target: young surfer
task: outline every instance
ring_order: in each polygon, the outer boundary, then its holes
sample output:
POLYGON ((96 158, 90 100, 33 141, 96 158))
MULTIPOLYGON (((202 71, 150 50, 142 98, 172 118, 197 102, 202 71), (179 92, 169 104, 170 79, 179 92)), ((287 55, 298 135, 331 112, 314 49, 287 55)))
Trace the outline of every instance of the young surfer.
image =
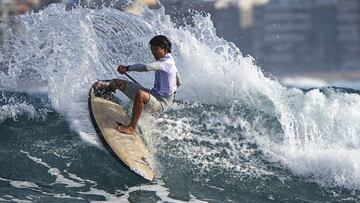
POLYGON ((151 39, 149 43, 152 55, 153 55, 156 61, 148 64, 140 63, 126 66, 124 65, 119 65, 117 71, 121 74, 131 71, 145 72, 146 71, 155 71, 155 79, 154 86, 151 90, 143 87, 140 85, 130 81, 121 79, 114 79, 109 83, 102 82, 100 81, 95 83, 93 87, 100 89, 107 89, 114 92, 118 89, 124 93, 129 98, 133 101, 133 105, 132 116, 130 124, 126 126, 120 123, 117 130, 126 134, 131 134, 135 133, 137 123, 143 110, 151 113, 164 111, 172 104, 177 88, 181 83, 180 77, 172 55, 171 54, 171 47, 172 45, 169 39, 163 35, 157 35, 151 39))

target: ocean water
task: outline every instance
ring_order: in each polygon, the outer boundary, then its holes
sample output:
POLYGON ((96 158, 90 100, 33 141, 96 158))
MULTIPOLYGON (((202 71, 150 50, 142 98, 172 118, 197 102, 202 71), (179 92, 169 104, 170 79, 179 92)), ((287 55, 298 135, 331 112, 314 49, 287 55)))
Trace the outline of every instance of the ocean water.
MULTIPOLYGON (((360 96, 358 91, 340 88, 318 88, 305 90, 281 85, 276 79, 268 77, 255 64, 255 58, 242 55, 241 48, 218 37, 209 16, 194 15, 194 26, 176 27, 162 9, 154 10, 145 9, 144 15, 138 16, 110 8, 93 10, 81 7, 67 12, 64 5, 54 4, 39 12, 22 15, 14 19, 18 24, 15 29, 1 23, 0 28, 10 36, 11 54, 8 61, 4 50, 0 54, 1 67, 0 76, 0 202, 82 202, 97 201, 120 202, 360 202, 360 96), (106 79, 120 77, 116 72, 117 65, 153 61, 147 42, 156 34, 166 34, 174 44, 173 52, 183 83, 177 94, 177 99, 184 101, 159 116, 143 115, 139 125, 144 140, 152 153, 151 162, 157 177, 153 183, 146 182, 128 171, 109 154, 100 141, 92 125, 88 111, 87 98, 89 87, 97 79, 106 79)), ((153 80, 153 73, 130 73, 144 85, 151 88, 153 80)), ((131 103, 118 92, 121 101, 130 109, 131 103)))

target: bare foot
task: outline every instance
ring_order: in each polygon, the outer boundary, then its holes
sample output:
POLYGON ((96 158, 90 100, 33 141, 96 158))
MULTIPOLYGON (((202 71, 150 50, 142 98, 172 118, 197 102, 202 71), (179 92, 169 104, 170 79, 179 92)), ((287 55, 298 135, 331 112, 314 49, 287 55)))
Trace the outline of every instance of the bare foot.
POLYGON ((119 126, 117 128, 118 131, 125 134, 135 134, 136 130, 136 129, 131 126, 124 126, 123 124, 119 123, 118 122, 119 126))

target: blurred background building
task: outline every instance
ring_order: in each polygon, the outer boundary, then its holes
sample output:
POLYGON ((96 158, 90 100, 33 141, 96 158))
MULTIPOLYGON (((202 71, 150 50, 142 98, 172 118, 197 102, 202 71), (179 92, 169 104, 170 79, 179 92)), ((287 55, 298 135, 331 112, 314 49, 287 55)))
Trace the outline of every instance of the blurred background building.
POLYGON ((360 0, 264 0, 260 1, 232 0, 218 0, 202 2, 187 0, 161 0, 167 14, 171 16, 176 23, 183 24, 182 18, 190 19, 191 10, 203 11, 205 13, 210 13, 218 35, 236 44, 245 55, 251 55, 256 59, 256 63, 266 71, 278 76, 296 74, 305 74, 344 71, 360 71, 360 4, 360 0))
POLYGON ((360 0, 343 0, 338 2, 337 7, 337 20, 338 24, 337 28, 338 34, 337 36, 340 48, 339 53, 341 61, 340 68, 347 70, 360 69, 360 0))
POLYGON ((272 0, 267 4, 254 8, 254 33, 253 48, 251 51, 259 61, 262 67, 267 67, 268 70, 276 74, 287 74, 296 70, 301 73, 316 70, 320 71, 325 70, 332 70, 337 68, 339 63, 338 54, 336 11, 336 1, 324 0, 293 0, 289 1, 281 0, 272 0))

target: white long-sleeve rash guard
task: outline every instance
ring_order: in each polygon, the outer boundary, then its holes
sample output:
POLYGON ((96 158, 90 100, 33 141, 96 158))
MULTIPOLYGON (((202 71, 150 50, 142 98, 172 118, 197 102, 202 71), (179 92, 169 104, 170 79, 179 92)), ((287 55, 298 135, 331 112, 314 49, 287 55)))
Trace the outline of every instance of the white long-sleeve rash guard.
POLYGON ((169 53, 162 58, 154 62, 145 64, 143 63, 134 64, 129 66, 129 71, 136 71, 140 72, 151 71, 155 71, 155 79, 154 86, 152 90, 162 97, 168 100, 170 96, 172 97, 174 93, 181 84, 181 79, 174 60, 172 55, 169 53))

